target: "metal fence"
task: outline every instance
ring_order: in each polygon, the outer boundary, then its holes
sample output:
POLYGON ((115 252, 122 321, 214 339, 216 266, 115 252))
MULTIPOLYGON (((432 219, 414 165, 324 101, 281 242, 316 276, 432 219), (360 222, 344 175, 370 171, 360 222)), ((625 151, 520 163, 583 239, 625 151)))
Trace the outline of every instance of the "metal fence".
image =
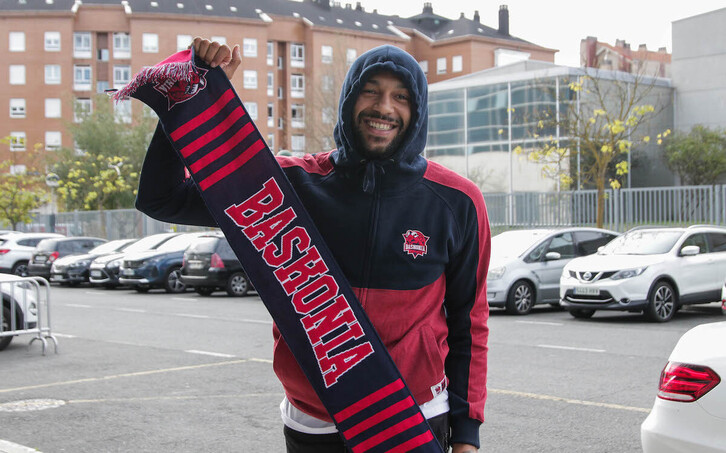
MULTIPOLYGON (((726 225, 726 185, 618 189, 605 191, 603 227, 622 232, 635 226, 646 224, 672 226, 699 224, 726 225)), ((597 208, 597 192, 593 190, 581 190, 549 193, 533 192, 497 193, 484 193, 492 229, 494 233, 513 228, 565 226, 596 226, 597 208)), ((55 231, 71 236, 88 235, 113 239, 139 237, 161 232, 176 231, 200 231, 208 228, 172 224, 156 221, 133 209, 126 210, 69 212, 52 215, 36 215, 34 222, 21 226, 20 231, 55 231)))
POLYGON ((15 336, 26 335, 32 335, 29 345, 38 340, 42 345, 42 354, 45 355, 47 346, 47 340, 51 340, 54 346, 54 351, 58 354, 58 342, 51 330, 50 301, 50 286, 48 281, 39 277, 30 277, 4 276, 0 282, 0 293, 2 297, 2 310, 0 310, 0 345, 5 348, 15 336))

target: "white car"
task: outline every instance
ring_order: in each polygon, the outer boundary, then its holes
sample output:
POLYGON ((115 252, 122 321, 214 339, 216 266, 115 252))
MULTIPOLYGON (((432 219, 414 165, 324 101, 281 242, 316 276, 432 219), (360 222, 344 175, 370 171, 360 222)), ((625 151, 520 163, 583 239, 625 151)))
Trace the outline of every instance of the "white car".
POLYGON ((644 313, 648 319, 658 322, 668 322, 680 307, 687 304, 710 303, 720 300, 724 276, 726 272, 726 228, 713 226, 698 225, 685 228, 635 228, 620 236, 593 255, 572 260, 563 270, 560 281, 560 304, 576 318, 589 318, 598 310, 617 310, 644 313))
POLYGON ((21 276, 28 276, 28 263, 38 243, 44 239, 56 237, 65 237, 61 234, 53 233, 11 233, 0 236, 0 272, 6 273, 10 273, 21 276))
POLYGON ((641 426, 641 442, 644 453, 674 453, 678 452, 701 453, 726 453, 726 383, 722 382, 726 375, 726 322, 718 322, 698 326, 685 333, 674 348, 661 375, 658 392, 651 412, 641 426))
POLYGON ((2 309, 0 312, 0 351, 4 349, 11 343, 13 336, 9 331, 19 331, 33 329, 37 326, 38 303, 36 297, 37 292, 34 290, 33 283, 29 282, 25 279, 12 275, 0 274, 0 292, 2 296, 2 309))

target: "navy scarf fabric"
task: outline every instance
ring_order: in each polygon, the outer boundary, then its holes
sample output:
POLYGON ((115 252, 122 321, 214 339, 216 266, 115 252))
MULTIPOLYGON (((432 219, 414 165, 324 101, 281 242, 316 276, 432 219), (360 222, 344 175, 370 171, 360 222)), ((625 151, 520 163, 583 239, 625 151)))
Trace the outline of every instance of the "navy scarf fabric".
POLYGON ((401 376, 315 226, 222 70, 209 68, 187 49, 138 74, 128 86, 113 95, 118 100, 129 96, 139 99, 156 112, 167 137, 189 170, 211 214, 227 238, 296 359, 352 452, 442 452, 440 447, 401 376))

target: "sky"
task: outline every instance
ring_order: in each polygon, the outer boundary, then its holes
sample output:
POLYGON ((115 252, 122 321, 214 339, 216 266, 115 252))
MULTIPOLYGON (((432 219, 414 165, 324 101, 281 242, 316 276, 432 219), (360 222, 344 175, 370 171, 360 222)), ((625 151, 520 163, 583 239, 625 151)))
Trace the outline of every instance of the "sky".
MULTIPOLYGON (((579 66, 579 48, 581 39, 592 36, 603 42, 615 45, 616 39, 624 39, 635 50, 641 44, 646 44, 649 50, 657 51, 661 47, 666 47, 668 52, 672 52, 671 33, 672 22, 726 7, 726 0, 604 0, 596 1, 578 0, 500 0, 496 2, 465 0, 426 0, 432 3, 434 13, 455 20, 463 12, 467 18, 473 19, 474 11, 478 9, 483 24, 497 29, 499 5, 504 4, 508 6, 510 18, 510 34, 538 45, 559 50, 555 57, 555 63, 570 66, 579 66)), ((422 13, 424 0, 340 0, 340 4, 360 2, 367 12, 376 9, 381 14, 409 17, 422 13)))

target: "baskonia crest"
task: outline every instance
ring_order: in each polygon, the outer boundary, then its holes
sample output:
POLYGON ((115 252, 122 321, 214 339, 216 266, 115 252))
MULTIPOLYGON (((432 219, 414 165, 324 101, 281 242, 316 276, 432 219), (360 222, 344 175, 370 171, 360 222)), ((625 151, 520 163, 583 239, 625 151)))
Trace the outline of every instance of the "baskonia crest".
POLYGON ((404 242, 403 251, 410 255, 414 257, 414 259, 427 253, 427 242, 430 239, 418 230, 408 230, 403 234, 404 242))
POLYGON ((187 101, 192 98, 206 87, 207 83, 205 76, 207 69, 195 68, 195 71, 190 73, 190 80, 174 80, 170 78, 160 81, 154 84, 153 88, 168 98, 168 109, 170 110, 175 104, 187 101))

